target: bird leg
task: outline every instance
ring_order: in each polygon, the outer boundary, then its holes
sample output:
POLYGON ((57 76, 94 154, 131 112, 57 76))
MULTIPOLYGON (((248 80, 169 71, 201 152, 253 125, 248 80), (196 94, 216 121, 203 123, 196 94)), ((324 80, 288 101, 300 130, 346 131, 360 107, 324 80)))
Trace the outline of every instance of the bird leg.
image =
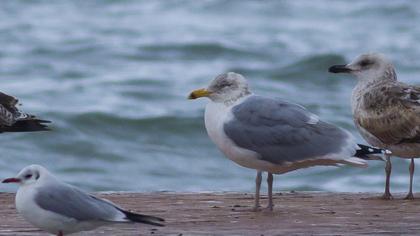
POLYGON ((260 190, 262 179, 262 171, 257 171, 256 180, 255 198, 255 204, 253 208, 253 211, 258 211, 260 206, 259 202, 260 196, 260 190))
POLYGON ((388 154, 386 154, 386 166, 385 168, 386 176, 385 191, 382 197, 382 199, 387 200, 391 200, 393 198, 390 192, 390 178, 391 174, 392 166, 390 159, 390 155, 388 154))
POLYGON ((412 187, 414 171, 415 169, 414 158, 411 158, 411 162, 409 167, 410 177, 410 183, 409 192, 405 198, 403 199, 409 200, 413 200, 414 198, 414 196, 412 192, 412 187))
POLYGON ((272 194, 273 178, 273 174, 269 172, 268 173, 267 177, 268 191, 268 204, 266 209, 270 211, 273 211, 274 203, 273 205, 272 194))
POLYGON ((61 231, 59 231, 57 235, 58 236, 64 236, 63 232, 61 231))

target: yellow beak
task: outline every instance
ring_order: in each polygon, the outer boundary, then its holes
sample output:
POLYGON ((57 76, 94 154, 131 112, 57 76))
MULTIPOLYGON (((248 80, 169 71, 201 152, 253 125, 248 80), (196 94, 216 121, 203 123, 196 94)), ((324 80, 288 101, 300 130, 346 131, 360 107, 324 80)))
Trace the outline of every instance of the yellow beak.
POLYGON ((207 90, 203 88, 204 89, 198 89, 191 92, 188 98, 189 99, 196 99, 202 97, 208 97, 211 93, 207 90))

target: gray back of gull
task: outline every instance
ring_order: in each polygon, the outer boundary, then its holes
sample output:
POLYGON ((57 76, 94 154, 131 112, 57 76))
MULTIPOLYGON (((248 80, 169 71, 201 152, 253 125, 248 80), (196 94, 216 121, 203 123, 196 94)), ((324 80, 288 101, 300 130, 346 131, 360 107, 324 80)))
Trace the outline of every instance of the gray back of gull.
POLYGON ((224 130, 228 137, 237 145, 241 147, 259 153, 261 159, 276 164, 281 164, 285 162, 294 162, 318 158, 329 154, 340 153, 350 137, 349 133, 333 125, 322 121, 312 122, 315 116, 300 105, 288 102, 284 100, 266 98, 259 96, 251 96, 242 103, 232 107, 233 119, 224 125, 224 130))
POLYGON ((118 209, 116 206, 109 202, 88 194, 77 188, 70 185, 57 183, 53 183, 42 187, 37 188, 37 192, 35 196, 35 201, 38 206, 45 210, 49 211, 71 218, 73 218, 79 221, 112 221, 114 217, 118 214, 118 209))

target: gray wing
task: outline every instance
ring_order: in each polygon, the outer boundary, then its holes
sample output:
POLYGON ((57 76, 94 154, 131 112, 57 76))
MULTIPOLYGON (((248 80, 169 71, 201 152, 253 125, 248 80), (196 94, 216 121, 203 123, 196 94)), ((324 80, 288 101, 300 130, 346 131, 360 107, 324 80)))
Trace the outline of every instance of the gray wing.
POLYGON ((302 106, 278 99, 278 100, 255 96, 251 96, 242 103, 232 108, 233 119, 224 125, 224 131, 231 140, 240 147, 254 151, 260 154, 261 159, 277 164, 285 162, 292 162, 319 157, 334 153, 340 153, 351 137, 347 132, 333 125, 318 120, 315 115, 308 111, 302 106))
POLYGON ((112 221, 119 212, 119 210, 116 206, 109 202, 88 194, 72 186, 65 184, 59 184, 56 183, 37 188, 37 192, 35 196, 35 202, 43 209, 49 211, 75 219, 79 221, 112 221))

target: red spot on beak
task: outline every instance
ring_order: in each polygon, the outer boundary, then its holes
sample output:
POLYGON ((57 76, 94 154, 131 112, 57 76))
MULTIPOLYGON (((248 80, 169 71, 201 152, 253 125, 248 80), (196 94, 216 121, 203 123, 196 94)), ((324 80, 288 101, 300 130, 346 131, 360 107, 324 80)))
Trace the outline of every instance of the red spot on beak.
POLYGON ((22 181, 20 179, 16 178, 9 178, 5 179, 1 182, 4 183, 19 183, 22 181))

